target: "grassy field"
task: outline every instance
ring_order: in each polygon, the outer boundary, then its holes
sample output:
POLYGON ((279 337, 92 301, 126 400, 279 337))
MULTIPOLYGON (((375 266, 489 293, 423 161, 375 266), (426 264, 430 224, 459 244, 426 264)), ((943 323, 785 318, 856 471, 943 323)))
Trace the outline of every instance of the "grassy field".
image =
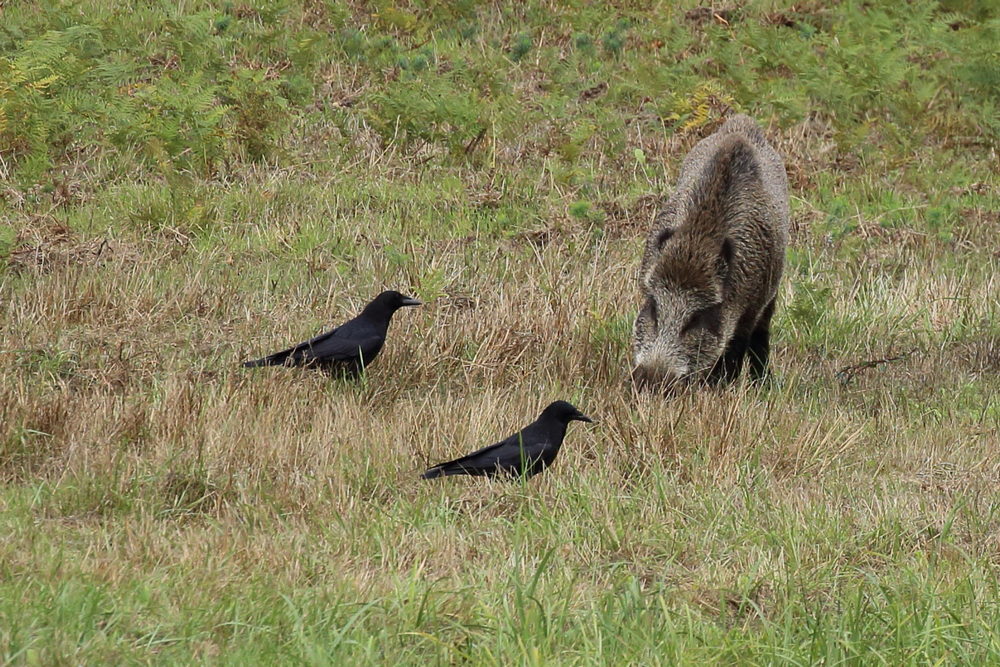
POLYGON ((123 12, 109 0, 0 2, 0 662, 16 664, 841 664, 1000 664, 1000 245, 997 146, 1000 141, 1000 9, 972 0, 742 1, 702 8, 693 3, 266 0, 142 2, 123 12), (643 238, 687 151, 733 110, 754 114, 787 162, 794 219, 786 273, 773 330, 774 383, 686 393, 670 401, 634 392, 629 380, 631 327, 639 302, 636 277, 643 238), (382 355, 359 384, 285 369, 242 370, 237 364, 345 320, 384 287, 412 293, 427 305, 398 313, 382 355), (572 425, 555 468, 525 484, 417 479, 423 468, 509 434, 561 397, 599 421, 572 425))

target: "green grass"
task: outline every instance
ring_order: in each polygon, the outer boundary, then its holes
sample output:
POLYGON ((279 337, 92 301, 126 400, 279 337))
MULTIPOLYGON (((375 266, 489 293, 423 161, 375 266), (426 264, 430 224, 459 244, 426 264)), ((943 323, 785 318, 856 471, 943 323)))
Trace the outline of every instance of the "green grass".
POLYGON ((685 4, 343 2, 137 3, 126 12, 103 0, 18 2, 4 8, 0 47, 0 662, 18 664, 132 663, 397 664, 1000 663, 997 575, 1000 324, 996 153, 1000 15, 988 4, 956 1, 802 3, 754 1, 710 12, 685 4), (774 333, 774 379, 767 387, 694 391, 669 401, 634 393, 628 378, 638 262, 646 230, 689 149, 734 109, 755 115, 788 163, 794 226, 774 333), (427 305, 398 314, 383 353, 360 384, 276 369, 245 373, 237 363, 340 322, 384 287, 415 293, 427 305), (526 484, 418 480, 422 468, 506 436, 558 397, 572 401, 599 423, 573 426, 554 469, 526 484))

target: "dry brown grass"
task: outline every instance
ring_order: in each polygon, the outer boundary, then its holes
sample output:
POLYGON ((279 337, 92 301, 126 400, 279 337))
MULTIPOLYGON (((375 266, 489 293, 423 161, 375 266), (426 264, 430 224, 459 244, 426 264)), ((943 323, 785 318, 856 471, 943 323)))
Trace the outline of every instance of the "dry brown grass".
MULTIPOLYGON (((678 8, 671 17, 635 22, 620 60, 599 43, 615 23, 576 25, 563 3, 482 7, 481 34, 439 49, 436 71, 487 62, 476 72, 493 124, 466 149, 378 134, 371 98, 404 77, 400 67, 337 56, 316 70, 313 106, 297 111, 276 164, 234 161, 208 175, 154 168, 129 178, 108 151, 81 145, 52 176, 51 188, 0 187, 8 233, 0 233, 0 395, 0 661, 406 663, 683 663, 996 660, 1000 624, 995 607, 999 563, 1000 330, 995 167, 989 148, 961 138, 975 126, 947 88, 927 104, 926 138, 912 143, 888 116, 822 107, 801 91, 802 112, 761 99, 757 113, 788 162, 795 220, 776 324, 771 384, 691 391, 669 401, 635 392, 628 378, 641 240, 687 152, 731 101, 712 96, 705 125, 665 119, 701 81, 745 64, 739 52, 722 53, 743 28, 759 24, 797 35, 804 22, 826 31, 847 6, 678 8), (243 370, 239 362, 342 322, 383 287, 413 292, 427 305, 397 314, 381 357, 357 383, 291 369, 243 370), (554 468, 524 485, 462 479, 428 483, 417 478, 425 466, 497 440, 524 425, 554 398, 571 400, 598 423, 573 424, 554 468), (523 61, 490 61, 536 13, 560 27, 535 30, 533 49, 523 61), (695 79, 643 79, 689 58, 695 79), (582 58, 576 39, 585 30, 595 41, 592 62, 582 58)), ((327 3, 308 3, 281 20, 333 31, 327 3)), ((761 89, 796 81, 787 65, 762 64, 761 89)), ((410 52, 421 46, 404 30, 381 27, 410 52)), ((260 23, 261 11, 241 4, 232 15, 260 23)), ((349 17, 374 22, 369 6, 352 3, 349 17)), ((248 66, 284 66, 242 56, 248 66)), ((649 12, 618 2, 622 14, 649 12)))

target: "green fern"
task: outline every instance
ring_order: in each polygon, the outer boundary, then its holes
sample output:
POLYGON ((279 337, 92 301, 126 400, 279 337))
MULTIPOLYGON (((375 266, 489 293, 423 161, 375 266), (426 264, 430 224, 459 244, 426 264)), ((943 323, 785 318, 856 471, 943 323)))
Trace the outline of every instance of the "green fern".
POLYGON ((727 93, 720 83, 716 81, 706 81, 699 84, 690 94, 675 96, 671 108, 671 112, 667 114, 665 120, 679 124, 680 131, 684 132, 704 127, 726 110, 735 107, 735 102, 731 95, 727 93))

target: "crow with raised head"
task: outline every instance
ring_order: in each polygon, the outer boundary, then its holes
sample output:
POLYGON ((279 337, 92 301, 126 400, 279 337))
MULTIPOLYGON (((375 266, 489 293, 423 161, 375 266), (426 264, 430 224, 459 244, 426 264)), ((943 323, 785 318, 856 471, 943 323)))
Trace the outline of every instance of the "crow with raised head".
POLYGON ((545 408, 537 420, 504 440, 457 459, 434 466, 423 473, 422 478, 427 479, 453 475, 489 476, 494 477, 499 475, 528 478, 539 473, 551 465, 560 449, 570 421, 592 422, 592 420, 566 401, 555 401, 545 408))
POLYGON ((243 367, 280 366, 314 366, 330 372, 341 368, 351 374, 356 374, 372 363, 383 347, 391 317, 401 307, 422 305, 420 301, 395 291, 384 291, 368 304, 358 316, 332 330, 287 349, 256 360, 244 362, 243 367))

